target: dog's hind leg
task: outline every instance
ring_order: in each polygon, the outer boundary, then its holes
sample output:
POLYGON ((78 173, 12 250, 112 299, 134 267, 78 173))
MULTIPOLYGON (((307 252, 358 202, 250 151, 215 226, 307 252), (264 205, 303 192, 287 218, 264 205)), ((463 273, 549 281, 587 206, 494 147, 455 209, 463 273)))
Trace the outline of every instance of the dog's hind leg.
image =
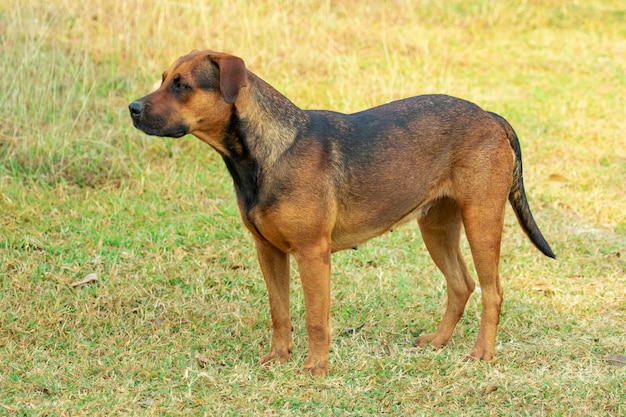
POLYGON ((275 247, 266 241, 256 239, 257 254, 268 293, 273 329, 270 351, 259 360, 263 365, 276 359, 283 364, 289 360, 292 349, 292 326, 290 318, 290 276, 289 255, 275 247))
POLYGON ((504 209, 505 201, 503 197, 502 204, 490 204, 486 202, 466 207, 463 213, 463 222, 481 288, 482 311, 480 328, 476 343, 469 354, 467 359, 475 359, 490 360, 494 357, 497 326, 498 326, 503 298, 503 293, 498 270, 498 266, 500 255, 500 248, 504 217, 504 209))
POLYGON ((475 285, 462 258, 459 244, 462 221, 460 209, 456 202, 450 199, 443 199, 433 204, 426 215, 418 220, 424 242, 432 258, 445 277, 447 286, 447 306, 443 317, 437 329, 434 333, 422 335, 415 341, 416 345, 423 347, 429 343, 436 348, 441 348, 449 341, 456 325, 464 312, 465 306, 474 289, 475 285))

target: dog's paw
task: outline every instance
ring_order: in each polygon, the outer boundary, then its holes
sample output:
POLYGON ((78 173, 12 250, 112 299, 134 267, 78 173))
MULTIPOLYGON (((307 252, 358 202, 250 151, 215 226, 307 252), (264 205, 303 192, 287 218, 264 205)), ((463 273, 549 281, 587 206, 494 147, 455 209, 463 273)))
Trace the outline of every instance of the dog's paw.
POLYGON ((316 377, 320 377, 321 378, 326 376, 328 372, 328 359, 314 359, 308 356, 306 357, 304 364, 304 370, 312 375, 316 377))
POLYGON ((470 352, 464 359, 466 361, 481 360, 486 361, 490 361, 494 359, 495 353, 495 349, 486 347, 481 344, 477 343, 470 352))
POLYGON ((267 365, 277 360, 281 364, 288 362, 290 358, 292 350, 291 348, 279 349, 272 348, 269 352, 260 358, 259 363, 262 365, 267 365))
POLYGON ((420 335, 417 339, 414 340, 413 344, 418 347, 423 348, 428 346, 434 335, 435 334, 428 334, 424 335, 420 335))
POLYGON ((438 337, 437 333, 430 333, 432 334, 427 334, 419 336, 414 342, 415 346, 422 348, 429 346, 435 349, 440 349, 444 347, 448 342, 448 338, 444 338, 438 337))

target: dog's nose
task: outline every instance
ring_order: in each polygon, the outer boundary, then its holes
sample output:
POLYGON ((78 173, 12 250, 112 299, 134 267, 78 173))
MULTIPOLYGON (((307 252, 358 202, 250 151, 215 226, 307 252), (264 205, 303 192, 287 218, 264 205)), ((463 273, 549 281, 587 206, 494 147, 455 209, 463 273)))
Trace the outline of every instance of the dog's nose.
POLYGON ((129 103, 129 109, 131 116, 137 116, 141 114, 143 110, 143 106, 141 102, 137 101, 136 101, 129 103))

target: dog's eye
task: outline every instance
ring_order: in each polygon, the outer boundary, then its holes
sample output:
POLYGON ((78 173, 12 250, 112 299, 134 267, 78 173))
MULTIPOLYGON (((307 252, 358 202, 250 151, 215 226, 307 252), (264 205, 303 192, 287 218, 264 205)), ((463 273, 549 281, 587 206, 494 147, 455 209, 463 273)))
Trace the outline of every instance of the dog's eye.
POLYGON ((191 86, 183 81, 181 77, 177 76, 173 80, 172 86, 176 91, 181 92, 187 91, 191 89, 191 86))

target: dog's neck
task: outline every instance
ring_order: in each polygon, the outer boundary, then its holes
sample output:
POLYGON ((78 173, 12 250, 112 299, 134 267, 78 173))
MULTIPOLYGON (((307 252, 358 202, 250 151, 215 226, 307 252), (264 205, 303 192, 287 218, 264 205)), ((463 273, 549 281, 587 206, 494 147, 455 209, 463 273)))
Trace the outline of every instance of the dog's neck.
POLYGON ((240 97, 235 104, 235 114, 245 128, 245 137, 241 138, 246 144, 252 157, 265 167, 271 167, 278 159, 294 142, 299 132, 304 130, 304 126, 309 122, 306 113, 264 81, 249 71, 247 77, 247 87, 241 90, 240 97))
POLYGON ((263 176, 275 175, 278 170, 273 169, 282 154, 288 150, 308 122, 306 113, 273 88, 252 73, 248 72, 247 87, 242 89, 233 107, 230 119, 225 128, 223 144, 225 149, 222 156, 233 179, 239 203, 245 214, 258 202, 259 181, 263 181, 263 176))

